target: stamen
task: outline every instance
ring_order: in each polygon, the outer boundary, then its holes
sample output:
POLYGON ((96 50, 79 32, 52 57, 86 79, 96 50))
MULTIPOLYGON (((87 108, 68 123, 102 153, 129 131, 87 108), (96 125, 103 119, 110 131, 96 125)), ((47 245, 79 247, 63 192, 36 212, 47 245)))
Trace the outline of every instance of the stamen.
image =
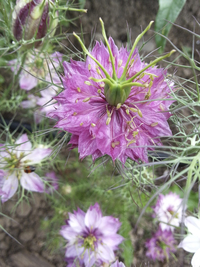
POLYGON ((164 105, 161 103, 160 104, 160 109, 163 111, 165 111, 164 105))
POLYGON ((118 68, 120 68, 123 62, 122 60, 119 60, 118 64, 118 68))
POLYGON ((91 123, 91 126, 94 127, 97 125, 95 123, 91 123))
POLYGON ((77 112, 75 112, 74 111, 73 116, 76 116, 77 114, 77 112))
POLYGON ((149 126, 154 127, 158 125, 158 122, 155 122, 153 123, 149 126))
POLYGON ((138 115, 142 118, 143 116, 141 110, 138 109, 137 111, 138 115))
POLYGON ((92 97, 88 97, 84 99, 83 102, 88 102, 91 98, 92 97))
POLYGON ((81 122, 80 125, 81 127, 83 124, 83 122, 81 122))
POLYGON ((118 103, 116 108, 117 110, 121 108, 121 103, 118 103))
POLYGON ((88 64, 88 69, 90 72, 91 68, 91 64, 88 64))
POLYGON ((108 117, 106 121, 106 125, 110 125, 109 124, 111 120, 111 117, 108 117))
POLYGON ((101 89, 98 89, 97 91, 100 95, 101 93, 101 89))
POLYGON ((87 85, 90 85, 88 86, 92 85, 89 81, 87 81, 83 82, 87 85))
POLYGON ((80 87, 77 87, 77 90, 80 94, 81 91, 80 87))
POLYGON ((111 143, 112 148, 116 148, 114 147, 120 144, 120 142, 118 141, 114 142, 111 143))

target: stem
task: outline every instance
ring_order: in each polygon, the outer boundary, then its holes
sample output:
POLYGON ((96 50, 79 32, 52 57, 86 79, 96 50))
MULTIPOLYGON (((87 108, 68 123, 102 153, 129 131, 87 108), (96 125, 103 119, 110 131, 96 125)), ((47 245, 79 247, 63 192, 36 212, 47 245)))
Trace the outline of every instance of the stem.
POLYGON ((73 32, 73 34, 78 40, 82 48, 83 52, 85 52, 85 54, 86 54, 92 59, 96 62, 96 63, 101 69, 104 73, 107 79, 113 82, 114 84, 114 81, 110 76, 103 66, 101 65, 99 61, 95 60, 97 59, 93 57, 89 52, 85 46, 80 38, 77 34, 73 32))
POLYGON ((99 18, 102 28, 102 34, 103 36, 108 49, 110 57, 113 70, 113 76, 114 80, 117 80, 116 70, 115 69, 114 58, 109 44, 106 34, 103 20, 100 18, 99 18))
POLYGON ((67 10, 71 11, 74 11, 87 13, 87 9, 80 9, 68 7, 57 7, 56 9, 60 10, 64 10, 69 11, 67 10))
POLYGON ((136 47, 136 46, 145 33, 149 30, 154 21, 151 21, 144 31, 139 35, 137 37, 134 43, 130 53, 128 59, 124 68, 124 70, 122 74, 122 75, 119 80, 121 81, 125 78, 127 69, 132 55, 136 47))
POLYGON ((126 80, 126 81, 122 83, 122 85, 127 83, 131 82, 142 73, 147 69, 153 65, 154 65, 165 58, 171 56, 171 54, 175 52, 177 50, 173 50, 164 56, 159 57, 152 62, 140 71, 138 72, 132 77, 128 80, 126 80))

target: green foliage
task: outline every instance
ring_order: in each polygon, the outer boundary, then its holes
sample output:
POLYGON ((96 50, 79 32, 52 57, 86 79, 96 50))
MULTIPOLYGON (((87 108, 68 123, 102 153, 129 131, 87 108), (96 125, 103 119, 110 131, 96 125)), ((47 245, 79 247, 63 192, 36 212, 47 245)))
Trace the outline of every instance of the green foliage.
MULTIPOLYGON (((167 37, 168 34, 172 26, 173 25, 171 23, 176 22, 175 21, 183 7, 186 1, 187 0, 159 0, 159 10, 156 17, 155 27, 155 31, 157 31, 157 32, 161 30, 161 34, 167 37), (168 21, 171 22, 169 24, 168 21)), ((161 54, 164 50, 166 43, 166 39, 161 36, 157 34, 155 37, 156 41, 157 47, 160 47, 160 52, 161 54)))

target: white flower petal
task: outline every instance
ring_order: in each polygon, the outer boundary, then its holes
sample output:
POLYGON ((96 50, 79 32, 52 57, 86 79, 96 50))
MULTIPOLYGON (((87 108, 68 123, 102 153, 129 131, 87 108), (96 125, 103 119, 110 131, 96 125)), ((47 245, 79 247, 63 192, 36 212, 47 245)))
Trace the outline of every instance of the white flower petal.
POLYGON ((185 220, 184 222, 186 226, 187 227, 189 232, 194 235, 198 235, 199 239, 200 237, 200 220, 194 217, 190 216, 188 216, 185 220))
POLYGON ((1 198, 2 202, 4 202, 11 198, 15 193, 17 191, 18 185, 18 180, 14 172, 13 174, 9 176, 6 178, 1 190, 2 192, 1 198))
POLYGON ((38 192, 44 192, 44 184, 40 177, 35 173, 34 172, 30 173, 27 173, 23 172, 20 180, 22 187, 23 187, 28 190, 38 192))
POLYGON ((86 211, 85 220, 85 224, 89 229, 93 229, 97 228, 101 220, 102 216, 101 210, 98 203, 97 202, 94 206, 90 206, 87 212, 86 211))
POLYGON ((43 159, 51 154, 52 150, 53 149, 47 148, 37 148, 33 150, 27 155, 27 156, 23 158, 23 162, 24 161, 28 160, 32 162, 30 163, 33 164, 40 163, 43 159))
POLYGON ((192 262, 191 260, 192 267, 200 267, 200 249, 196 251, 197 252, 193 255, 192 262))
POLYGON ((200 249, 200 238, 199 240, 198 236, 193 235, 189 235, 185 237, 184 240, 180 243, 178 247, 181 248, 182 248, 187 251, 193 253, 200 249))

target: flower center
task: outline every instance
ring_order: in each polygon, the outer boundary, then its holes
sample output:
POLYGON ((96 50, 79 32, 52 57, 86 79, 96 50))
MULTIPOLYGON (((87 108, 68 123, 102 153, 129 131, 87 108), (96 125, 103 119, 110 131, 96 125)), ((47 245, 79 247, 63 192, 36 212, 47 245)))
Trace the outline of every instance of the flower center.
POLYGON ((85 238, 84 241, 83 245, 85 249, 92 249, 90 250, 94 251, 94 245, 96 244, 94 244, 96 241, 96 237, 91 234, 85 238))

